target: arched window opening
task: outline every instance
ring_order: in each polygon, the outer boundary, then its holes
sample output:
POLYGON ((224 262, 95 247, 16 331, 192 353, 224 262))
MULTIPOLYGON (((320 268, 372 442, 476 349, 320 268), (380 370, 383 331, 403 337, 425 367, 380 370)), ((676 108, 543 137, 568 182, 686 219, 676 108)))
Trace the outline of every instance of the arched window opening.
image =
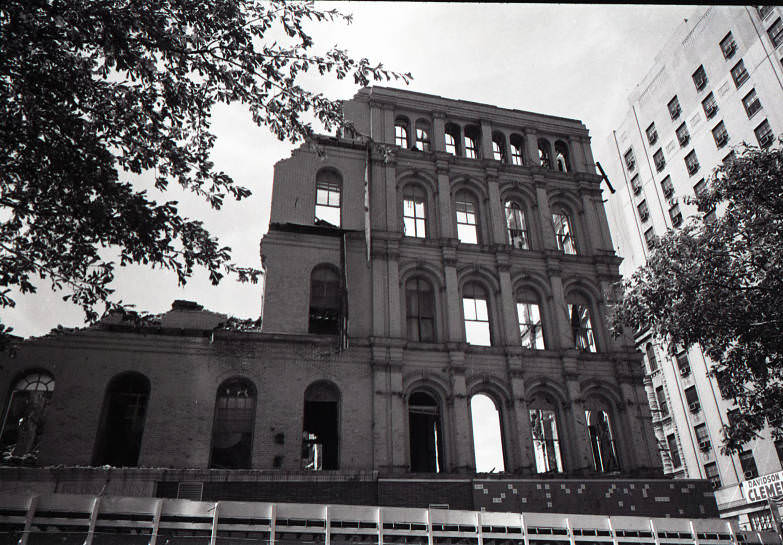
POLYGON ((654 347, 652 343, 647 343, 646 348, 646 353, 648 361, 650 372, 655 372, 658 368, 658 364, 656 356, 654 347))
POLYGON ((527 225, 524 212, 517 202, 511 201, 505 202, 505 212, 507 228, 507 232, 509 244, 515 248, 524 249, 530 249, 527 225))
POLYGON ((597 345, 591 318, 590 307, 588 303, 584 298, 579 297, 575 297, 568 301, 568 308, 571 327, 574 345, 576 349, 586 352, 597 352, 597 345))
POLYGON ((150 391, 150 382, 144 375, 134 372, 127 372, 114 377, 108 385, 103 407, 101 421, 97 437, 94 465, 98 466, 107 465, 119 467, 130 467, 138 465, 147 407, 150 391))
POLYGON ((455 206, 457 222, 457 234, 460 242, 470 244, 478 244, 478 208, 476 202, 470 194, 463 190, 456 193, 455 206))
POLYGON ((558 431, 557 412, 552 408, 530 408, 529 414, 534 453, 535 469, 537 473, 563 472, 563 462, 558 431))
POLYGON ((555 238, 557 249, 567 255, 577 255, 577 250, 570 217, 565 211, 559 211, 552 214, 553 225, 555 234, 555 238))
POLYGON ((505 137, 500 133, 494 133, 492 137, 492 142, 493 158, 498 161, 505 162, 506 160, 505 137))
POLYGON ((482 286, 474 282, 469 282, 464 286, 462 300, 463 306, 466 340, 467 343, 481 346, 491 346, 491 338, 488 308, 488 302, 486 293, 482 286))
POLYGON ((336 170, 332 169, 324 169, 319 171, 316 177, 316 196, 315 219, 316 223, 321 222, 326 222, 336 227, 340 227, 341 223, 341 198, 342 178, 336 170))
POLYGON ((466 158, 477 159, 479 156, 480 128, 473 126, 465 127, 464 145, 466 158))
POLYGON ((603 410, 595 410, 587 409, 585 413, 586 424, 588 429, 588 436, 593 457, 593 464, 595 471, 605 473, 619 471, 620 468, 615 448, 613 434, 608 413, 603 410))
POLYGON ((329 266, 323 265, 314 268, 311 274, 310 293, 309 325, 308 332, 314 334, 326 334, 333 335, 338 333, 341 305, 341 285, 339 276, 336 270, 329 266))
POLYGON ((407 119, 403 118, 397 118, 395 122, 395 144, 400 147, 406 149, 408 148, 408 130, 409 124, 407 119))
POLYGON ((420 151, 430 151, 430 126, 426 121, 420 120, 416 122, 416 137, 415 148, 420 151))
POLYGON ((339 469, 339 429, 340 407, 340 392, 335 386, 327 382, 318 382, 308 386, 304 397, 302 463, 305 470, 334 470, 339 469))
POLYGON ((443 470, 443 437, 439 407, 437 401, 427 393, 419 391, 412 394, 408 401, 411 472, 421 472, 438 473, 443 470))
POLYGON ((539 163, 541 167, 546 168, 552 168, 551 155, 551 149, 550 145, 548 141, 544 139, 539 139, 538 143, 539 163))
POLYGON ((446 152, 455 156, 459 154, 458 145, 459 140, 460 142, 460 129, 457 125, 451 124, 447 124, 445 128, 445 148, 446 152))
POLYGON ((505 471, 504 456, 500 413, 494 400, 485 394, 480 393, 471 396, 470 403, 475 459, 475 465, 477 473, 492 473, 505 471))
POLYGON ((247 469, 251 467, 253 430, 255 426, 256 389, 252 382, 244 378, 232 378, 222 383, 218 389, 216 397, 214 421, 213 425, 210 464, 210 468, 247 469))
POLYGON ((417 238, 426 238, 426 197, 424 192, 420 187, 413 185, 409 185, 405 187, 403 194, 403 228, 405 236, 417 238))
POLYGON ((555 144, 556 164, 557 170, 561 172, 570 172, 571 169, 569 160, 569 156, 568 147, 565 143, 561 141, 557 141, 555 144))
POLYGON ((48 373, 37 371, 32 371, 24 375, 15 382, 11 391, 4 416, 2 430, 0 434, 0 451, 4 457, 19 458, 36 457, 40 438, 40 433, 45 421, 46 409, 54 391, 55 382, 53 377, 48 373))
POLYGON ((435 338, 435 306, 434 293, 431 285, 426 280, 417 277, 409 279, 406 283, 406 316, 408 339, 417 342, 433 342, 435 338))
POLYGON ((545 347, 542 324, 541 311, 538 298, 535 293, 530 290, 521 290, 517 295, 517 310, 521 342, 521 347, 537 350, 543 350, 545 347))
POLYGON ((523 166, 523 155, 524 141, 522 137, 517 134, 513 134, 510 138, 511 160, 511 164, 515 166, 523 166))

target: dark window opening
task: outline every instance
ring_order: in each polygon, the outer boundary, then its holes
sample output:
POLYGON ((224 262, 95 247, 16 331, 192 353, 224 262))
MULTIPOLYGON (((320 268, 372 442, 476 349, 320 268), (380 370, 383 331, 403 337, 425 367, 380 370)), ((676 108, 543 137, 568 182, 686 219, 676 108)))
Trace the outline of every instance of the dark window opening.
POLYGON ((530 247, 525 215, 519 204, 513 201, 506 201, 505 206, 505 212, 507 229, 508 241, 512 247, 526 250, 531 248, 530 247))
POLYGON ((752 479, 758 477, 759 475, 756 463, 753 454, 751 450, 747 450, 740 453, 739 456, 740 463, 744 474, 745 479, 752 479))
POLYGON ((656 128, 654 122, 647 127, 646 132, 647 138, 650 145, 654 145, 657 142, 658 136, 656 128))
POLYGON ((479 158, 480 155, 479 150, 479 143, 481 135, 481 132, 479 128, 474 126, 466 126, 464 133, 464 150, 466 158, 475 159, 479 158))
POLYGON ((687 126, 685 122, 684 122, 676 129, 676 133, 680 147, 684 147, 688 144, 690 137, 689 132, 687 126))
POLYGON ((319 382, 308 386, 304 398, 302 460, 304 469, 317 471, 322 470, 334 470, 339 469, 339 432, 340 394, 337 388, 328 382, 319 382))
POLYGON ((633 171, 635 168, 635 157, 632 149, 628 149, 624 155, 624 159, 627 167, 629 171, 633 171))
POLYGON ((707 96, 702 102, 702 106, 706 116, 708 120, 709 119, 713 118, 719 110, 717 103, 712 92, 710 92, 707 96))
POLYGON ((658 407, 659 414, 660 418, 667 418, 669 415, 669 410, 665 392, 663 386, 658 386, 655 390, 658 407))
POLYGON ((512 134, 510 138, 511 158, 511 164, 517 166, 522 166, 524 161, 523 160, 523 153, 524 139, 520 135, 516 134, 512 134))
POLYGON ((661 182, 661 187, 664 195, 667 199, 671 197, 674 193, 674 188, 671 179, 671 177, 667 175, 661 182))
POLYGON ((150 382, 143 374, 132 372, 117 375, 108 385, 104 402, 93 464, 97 466, 107 465, 119 467, 132 467, 138 464, 147 406, 150 390, 150 382))
POLYGON ((497 133, 492 134, 492 143, 493 159, 497 161, 507 162, 506 153, 505 139, 503 134, 497 133))
POLYGON ((658 172, 662 171, 666 164, 662 149, 659 148, 654 154, 654 162, 656 169, 658 172))
POLYGON ((341 303, 340 298, 340 280, 337 272, 329 266, 317 266, 311 274, 309 319, 309 334, 338 334, 341 303))
POLYGON ((754 132, 758 141, 760 147, 765 148, 771 146, 774 140, 774 134, 768 121, 765 119, 761 124, 754 129, 754 132))
POLYGON ((739 88, 743 83, 749 79, 749 75, 742 59, 740 59, 738 63, 731 69, 731 74, 736 87, 739 88))
POLYGON ((560 172, 571 172, 571 167, 569 159, 569 154, 568 147, 566 143, 562 141, 557 141, 555 144, 556 166, 556 170, 560 172))
POLYGON ((539 165, 544 168, 552 169, 552 158, 551 149, 550 145, 548 141, 544 139, 539 139, 538 143, 539 165))
POLYGON ((688 404, 690 412, 694 413, 698 413, 701 409, 699 398, 695 386, 692 386, 685 389, 684 391, 686 399, 686 403, 688 404))
POLYGON ((679 468, 682 464, 678 446, 677 444, 676 437, 673 433, 667 436, 668 453, 673 468, 679 468))
POLYGON ((409 399, 409 429, 411 468, 411 472, 422 472, 437 473, 443 470, 443 446, 440 414, 437 401, 430 395, 424 392, 414 392, 409 399))
POLYGON ((30 372, 23 376, 14 384, 4 416, 2 431, 0 435, 0 451, 4 457, 19 458, 37 455, 40 432, 45 422, 45 412, 54 390, 55 382, 52 376, 44 372, 30 372))
POLYGON ((646 353, 649 366, 651 372, 658 370, 658 364, 656 355, 654 347, 652 343, 648 343, 646 346, 646 353))
POLYGON ((733 36, 730 31, 720 42, 720 47, 723 54, 726 59, 732 58, 736 51, 737 46, 733 36))
POLYGON ((243 378, 234 378, 226 381, 218 388, 215 406, 210 463, 210 468, 247 469, 251 467, 253 431, 255 423, 256 389, 252 382, 243 378))
POLYGON ((670 114, 671 119, 673 120, 677 119, 680 115, 681 111, 681 107, 679 103, 678 97, 675 95, 669 102, 667 106, 670 114))
POLYGON ((708 81, 708 79, 703 65, 700 65, 696 71, 692 74, 692 78, 697 91, 704 89, 708 81))
POLYGON ((609 415, 605 410, 586 410, 585 414, 589 440, 593 457, 593 466, 595 471, 604 473, 618 471, 620 468, 616 453, 609 415))
POLYGON ((435 312, 434 292, 431 286, 426 280, 419 278, 412 278, 406 282, 406 312, 408 335, 408 339, 412 341, 433 342, 435 338, 434 318, 435 312))
POLYGON ((457 125, 451 124, 447 124, 445 128, 445 148, 446 152, 454 156, 459 155, 458 144, 460 140, 460 129, 457 125))

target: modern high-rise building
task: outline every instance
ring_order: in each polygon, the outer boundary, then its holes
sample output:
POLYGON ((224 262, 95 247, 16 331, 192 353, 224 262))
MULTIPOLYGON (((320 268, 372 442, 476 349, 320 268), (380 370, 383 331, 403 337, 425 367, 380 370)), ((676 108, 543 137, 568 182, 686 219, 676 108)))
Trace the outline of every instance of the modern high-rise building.
MULTIPOLYGON (((602 145, 599 160, 617 191, 608 197, 607 211, 616 251, 624 260, 620 271, 627 277, 645 262, 655 237, 682 225, 697 209, 684 199, 701 191, 714 168, 733 155, 733 147, 743 142, 762 147, 776 145, 777 136, 783 132, 783 22, 779 6, 700 8, 677 28, 655 59, 650 70, 629 97, 627 115, 602 145)), ((744 527, 772 528, 771 512, 765 502, 753 502, 743 497, 739 483, 750 478, 782 470, 783 442, 774 442, 766 431, 737 456, 721 454, 722 430, 731 417, 732 402, 722 397, 716 381, 709 375, 710 363, 697 345, 687 351, 669 346, 643 332, 635 341, 645 355, 645 380, 653 416, 653 422, 666 473, 677 477, 706 478, 713 482, 721 516, 736 518, 744 527)))

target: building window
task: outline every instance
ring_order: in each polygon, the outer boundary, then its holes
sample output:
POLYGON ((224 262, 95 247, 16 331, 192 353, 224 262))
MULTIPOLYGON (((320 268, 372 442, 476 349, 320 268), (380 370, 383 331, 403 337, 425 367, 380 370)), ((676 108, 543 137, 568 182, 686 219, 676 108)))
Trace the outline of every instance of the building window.
POLYGON ((586 423, 588 430, 588 436, 592 452, 594 469, 599 472, 605 473, 617 471, 620 469, 615 447, 609 416, 607 412, 603 410, 585 410, 585 417, 586 423))
POLYGON ((739 458, 742 469, 745 479, 752 479, 758 477, 759 475, 755 460, 753 454, 751 450, 747 450, 739 453, 739 458))
POLYGON ((0 433, 0 461, 5 461, 9 458, 13 459, 33 457, 37 456, 41 430, 45 422, 46 409, 54 391, 55 383, 54 379, 49 373, 38 371, 33 371, 25 374, 14 383, 6 408, 3 421, 3 427, 0 433))
POLYGON ((636 165, 633 150, 629 148, 625 153, 624 156, 625 163, 629 172, 632 172, 635 168, 636 165))
POLYGON ((408 122, 406 119, 398 118, 395 122, 395 145, 405 149, 409 148, 408 147, 408 122))
POLYGON ((524 290, 518 294, 516 303, 521 341, 521 346, 528 349, 541 350, 545 348, 540 307, 537 296, 528 290, 524 290))
POLYGON ((752 89, 742 100, 748 118, 752 118, 754 114, 760 110, 762 106, 757 96, 755 89, 752 89))
POLYGON ((774 444, 779 462, 783 465, 783 439, 777 439, 774 444))
POLYGON ((323 169, 316 175, 316 195, 315 218, 316 223, 320 221, 325 222, 336 227, 340 227, 341 223, 341 195, 342 179, 339 173, 332 169, 323 169))
POLYGON ((308 332, 312 334, 337 334, 339 330, 339 324, 341 304, 341 282, 337 271, 328 265, 319 265, 313 269, 311 274, 310 291, 309 324, 308 332))
POLYGON ((423 190, 419 186, 407 185, 403 193, 403 231, 405 236, 417 238, 426 238, 426 197, 423 190))
POLYGON ((451 124, 447 124, 445 130, 445 148, 446 152, 455 156, 459 155, 457 145, 459 141, 460 130, 458 126, 451 124))
POLYGON ((506 162, 506 157, 505 140, 503 135, 499 133, 494 133, 492 139, 493 159, 502 162, 506 162))
POLYGON ((465 153, 465 157, 471 159, 477 159, 479 156, 479 148, 480 130, 474 126, 465 127, 464 143, 465 153))
POLYGON ((688 144, 690 137, 685 121, 676 129, 676 133, 680 146, 680 147, 684 147, 688 144))
POLYGON ((658 404, 659 414, 660 418, 663 419, 669 417, 669 410, 664 389, 662 385, 655 388, 656 395, 656 399, 658 404))
POLYGON ((661 187, 663 193, 666 198, 671 198, 674 193, 674 188, 671 179, 671 177, 667 175, 660 183, 661 187))
POLYGON ((523 166, 523 144, 524 142, 521 136, 515 134, 510 136, 511 158, 511 164, 515 166, 523 166))
POLYGON ((698 413, 701 409, 699 398, 695 386, 690 386, 684 390, 685 395, 688 406, 691 413, 698 413))
POLYGON ((113 377, 107 388, 99 428, 93 465, 98 466, 109 465, 117 467, 130 467, 137 466, 140 452, 151 382, 144 375, 134 372, 127 372, 113 377))
POLYGON ((473 439, 475 469, 477 473, 505 472, 503 433, 501 427, 501 414, 498 408, 499 404, 491 395, 482 392, 470 396, 471 427, 473 439))
POLYGON ((648 126, 646 130, 646 134, 648 141, 651 146, 657 142, 658 136, 654 122, 648 126))
POLYGON ((233 378, 224 382, 218 389, 216 399, 211 448, 210 468, 247 469, 251 467, 253 430, 255 425, 256 389, 252 382, 243 378, 233 378))
POLYGON ((548 141, 542 138, 538 140, 539 167, 551 169, 552 167, 552 160, 551 147, 548 141))
POLYGON ((680 211, 678 203, 675 203, 669 210, 669 215, 673 226, 676 227, 680 226, 682 222, 682 215, 680 211))
POLYGON ((461 243, 474 244, 478 244, 478 230, 477 223, 478 223, 477 208, 475 201, 470 194, 463 190, 458 192, 456 196, 455 206, 457 223, 457 232, 458 238, 461 243))
POLYGON ((703 178, 696 183, 693 188, 694 190, 694 195, 697 197, 701 197, 704 193, 706 190, 706 182, 704 178, 703 178))
POLYGON ((733 162, 736 158, 736 152, 733 150, 723 157, 722 162, 722 163, 727 164, 733 162))
POLYGON ((675 435, 671 434, 667 436, 668 451, 670 460, 673 468, 675 469, 681 467, 682 463, 675 435))
POLYGON ((510 201, 505 202, 505 211, 508 239, 509 244, 513 247, 526 250, 530 248, 525 216, 524 212, 516 202, 510 201))
POLYGON ((692 74, 692 78, 697 91, 704 89, 708 81, 708 79, 703 65, 700 65, 696 71, 692 74))
POLYGON ((694 150, 693 150, 689 153, 688 153, 684 159, 688 173, 692 176, 699 170, 699 164, 698 159, 694 150))
POLYGON ((406 315, 408 339, 417 342, 433 342, 435 338, 435 303, 434 292, 429 282, 420 278, 411 278, 406 283, 406 315))
POLYGON ((653 227, 651 227, 645 231, 644 236, 646 246, 648 250, 652 250, 655 246, 657 242, 655 233, 653 227))
POLYGON ((424 121, 416 121, 416 140, 415 147, 417 150, 426 152, 430 151, 430 131, 429 124, 424 121))
POLYGON ((756 9, 761 19, 766 19, 772 12, 773 6, 769 5, 764 5, 760 6, 757 6, 756 9))
POLYGON ((783 42, 783 21, 780 17, 768 28, 767 33, 775 48, 779 47, 783 42))
POLYGON ((706 477, 711 483, 714 489, 720 488, 722 485, 717 465, 715 462, 711 462, 704 465, 704 469, 706 477))
POLYGON ((491 338, 488 308, 488 302, 485 290, 478 284, 474 282, 470 282, 464 286, 462 299, 464 320, 466 337, 466 342, 473 345, 486 346, 491 346, 491 338))
POLYGON ((638 195, 642 192, 642 188, 638 173, 631 178, 631 187, 634 194, 634 195, 638 195))
POLYGON ((732 78, 735 84, 736 88, 739 88, 743 83, 749 79, 749 75, 745 67, 742 59, 740 59, 738 63, 731 69, 732 78))
POLYGON ((690 375, 690 369, 689 360, 686 353, 682 352, 676 356, 676 360, 680 376, 684 377, 690 375))
POLYGON ((707 119, 710 119, 714 117, 718 111, 718 106, 716 101, 712 92, 710 92, 707 96, 702 102, 702 106, 705 112, 707 119))
POLYGON ((555 144, 555 154, 556 170, 560 172, 569 172, 571 169, 569 159, 569 154, 567 145, 562 141, 558 140, 555 144))
POLYGON ((584 303, 577 303, 575 304, 569 303, 568 307, 573 340, 575 348, 581 351, 594 353, 597 352, 597 347, 593 329, 590 310, 588 305, 584 303))
POLYGON ((564 212, 556 212, 552 214, 557 249, 567 255, 577 255, 577 250, 572 228, 570 217, 564 212))
POLYGON ((729 140, 729 136, 723 121, 721 121, 713 128, 712 132, 717 148, 721 148, 725 146, 729 140))
POLYGON ((761 124, 754 129, 754 132, 758 141, 760 147, 767 148, 772 145, 774 139, 774 135, 770 126, 766 118, 761 124))
POLYGON ((706 424, 700 424, 694 427, 694 431, 699 448, 703 452, 708 452, 711 448, 711 443, 708 432, 706 424))
POLYGON ((306 390, 304 396, 302 442, 302 469, 314 471, 339 469, 339 429, 340 407, 340 393, 336 386, 326 381, 320 381, 310 385, 306 390))
POLYGON ((680 116, 681 110, 680 104, 677 96, 675 95, 669 102, 667 106, 672 120, 676 119, 680 116))
POLYGON ((408 400, 409 428, 409 443, 411 462, 411 472, 438 473, 444 469, 443 462, 443 435, 440 416, 439 404, 433 396, 423 391, 418 391, 411 394, 408 400))
POLYGON ((748 518, 752 530, 758 532, 774 532, 776 529, 776 523, 773 518, 769 508, 768 507, 755 512, 748 513, 748 518))
POLYGON ((719 45, 725 59, 730 59, 735 54, 736 50, 736 43, 733 36, 730 31, 721 41, 719 45))
POLYGON ((642 222, 648 221, 649 217, 649 212, 646 200, 642 200, 637 206, 637 210, 640 218, 642 222))
POLYGON ((537 473, 563 472, 563 464, 557 425, 557 419, 555 411, 550 409, 530 409, 529 414, 534 450, 534 456, 537 473))
POLYGON ((652 343, 647 343, 645 348, 645 352, 647 357, 649 368, 651 373, 657 370, 659 366, 657 360, 654 347, 652 343))
POLYGON ((662 149, 659 148, 654 154, 654 161, 656 169, 659 172, 663 170, 665 166, 665 160, 662 149))

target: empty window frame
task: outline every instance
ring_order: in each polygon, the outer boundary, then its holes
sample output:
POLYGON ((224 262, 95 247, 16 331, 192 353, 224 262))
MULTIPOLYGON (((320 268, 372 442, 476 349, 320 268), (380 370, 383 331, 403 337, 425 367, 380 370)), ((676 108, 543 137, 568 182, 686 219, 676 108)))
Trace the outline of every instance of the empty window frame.
POLYGON ((403 118, 398 118, 395 122, 395 145, 405 149, 409 147, 408 141, 409 131, 409 123, 407 119, 403 118))
POLYGON ((706 424, 702 423, 694 427, 694 431, 699 448, 701 451, 706 452, 711 449, 711 443, 708 430, 706 424))
POLYGON ((712 92, 710 92, 705 98, 702 102, 702 107, 708 120, 714 117, 718 111, 718 106, 716 101, 712 92))
POLYGON ((679 208, 679 204, 675 203, 670 207, 669 212, 670 219, 674 227, 679 227, 682 223, 683 220, 681 212, 679 208))
POLYGON ((684 121, 676 130, 676 134, 680 147, 684 147, 688 144, 690 137, 689 132, 687 126, 684 121))
POLYGON ((475 199, 466 191, 462 190, 457 192, 455 199, 455 205, 457 228, 457 235, 460 242, 470 244, 478 244, 478 208, 475 199))
POLYGON ((565 142, 559 140, 555 142, 555 166, 557 171, 562 172, 570 172, 571 169, 568 146, 565 142))
POLYGON ((439 404, 430 392, 418 391, 411 394, 408 399, 409 433, 410 465, 412 472, 420 472, 437 473, 444 470, 443 461, 443 436, 439 404))
POLYGON ((645 349, 645 353, 647 357, 648 365, 651 373, 658 369, 658 364, 654 346, 652 343, 647 343, 645 349))
POLYGON ((708 81, 707 74, 702 64, 697 69, 692 75, 692 78, 697 91, 704 89, 708 81))
POLYGON ((658 386, 655 390, 658 407, 658 416, 661 418, 667 418, 669 415, 669 410, 665 392, 663 386, 658 386))
POLYGON ((630 182, 632 190, 634 195, 638 195, 642 192, 642 187, 638 173, 632 177, 630 182))
POLYGON ((762 108, 761 102, 757 96, 755 89, 751 89, 749 93, 743 97, 742 102, 748 118, 751 118, 757 112, 762 108))
POLYGON ((460 129, 457 125, 451 124, 447 124, 445 128, 445 132, 444 136, 445 140, 445 149, 447 153, 455 156, 459 155, 458 144, 460 140, 460 129))
POLYGON ((767 30, 768 35, 775 48, 783 44, 783 21, 779 16, 775 21, 767 30))
POLYGON ((315 218, 316 222, 321 221, 336 227, 340 227, 341 223, 341 198, 342 178, 336 170, 327 168, 319 171, 316 176, 316 195, 315 218))
POLYGON ((406 282, 406 318, 408 339, 417 342, 433 342, 435 338, 435 299, 432 285, 425 279, 418 277, 413 277, 406 282))
POLYGON ((326 334, 333 335, 338 333, 341 309, 341 283, 338 271, 330 265, 319 265, 313 269, 311 274, 310 289, 309 323, 308 332, 312 334, 326 334))
POLYGON ((772 12, 773 6, 771 5, 762 5, 756 7, 758 14, 761 19, 766 19, 772 12))
POLYGON ((669 175, 667 175, 660 183, 662 191, 665 197, 668 198, 672 197, 674 193, 674 189, 673 184, 669 175))
POLYGON ((711 483, 714 489, 720 488, 722 485, 718 468, 717 463, 712 462, 704 465, 704 469, 706 477, 711 483))
POLYGON ((719 45, 725 59, 729 59, 732 58, 736 51, 737 46, 734 38, 732 32, 728 32, 728 34, 720 41, 719 45))
POLYGON ((545 349, 545 346, 542 323, 541 309, 538 298, 535 293, 530 290, 521 290, 517 295, 516 305, 520 332, 521 346, 528 349, 541 350, 545 349))
POLYGON ((430 135, 430 127, 429 123, 423 120, 418 120, 416 123, 416 136, 415 149, 426 152, 430 151, 431 144, 430 135))
POLYGON ((694 149, 685 156, 684 161, 688 172, 691 176, 695 174, 699 169, 699 162, 694 149))
POLYGON ((681 467, 682 463, 676 437, 674 434, 669 434, 667 437, 667 442, 669 458, 674 469, 681 467))
POLYGON ((138 461, 146 416, 146 412, 150 391, 150 381, 143 375, 136 372, 126 372, 115 376, 107 386, 97 438, 93 466, 109 465, 119 467, 132 467, 138 465, 138 461))
POLYGON ((589 305, 584 301, 568 303, 568 308, 571 328, 574 346, 578 350, 586 352, 597 352, 597 346, 591 316, 589 305))
POLYGON ((529 237, 525 214, 524 211, 518 203, 514 201, 506 201, 505 206, 505 212, 507 231, 508 242, 512 247, 526 250, 530 249, 529 237))
POLYGON ((305 390, 304 399, 302 441, 302 469, 314 471, 339 469, 339 434, 340 404, 341 396, 338 388, 330 382, 324 381, 319 381, 312 384, 305 390))
POLYGON ((727 130, 723 121, 720 121, 712 130, 713 137, 717 147, 719 149, 723 147, 728 143, 729 137, 727 130))
POLYGON ((671 119, 673 120, 677 119, 680 115, 681 111, 681 107, 677 96, 676 95, 668 102, 667 106, 671 119))
POLYGON ((464 130, 464 143, 465 157, 471 159, 476 159, 480 157, 479 148, 479 144, 481 132, 479 128, 474 126, 467 126, 464 130))
POLYGON ((701 409, 699 398, 695 386, 690 386, 684 390, 686 401, 688 405, 690 412, 694 413, 698 413, 701 409))
POLYGON ((646 200, 642 200, 637 206, 637 210, 640 218, 643 223, 649 220, 649 210, 647 205, 646 200))
POLYGON ((426 196, 424 191, 420 186, 408 184, 403 191, 403 232, 405 236, 416 238, 426 238, 426 196))
POLYGON ((651 250, 656 246, 657 240, 654 229, 652 226, 646 230, 644 234, 645 243, 648 250, 651 250))
POLYGON ((462 296, 463 311, 466 341, 469 344, 481 346, 491 346, 491 334, 489 317, 488 300, 486 292, 482 286, 475 282, 469 282, 464 285, 462 296))
POLYGON ((766 118, 762 123, 757 126, 754 130, 755 135, 761 148, 767 148, 773 144, 774 140, 774 135, 772 131, 771 126, 766 118))
POLYGON ((530 408, 529 413, 536 473, 563 472, 563 462, 558 432, 557 413, 552 408, 530 408))
POLYGON ((210 463, 209 468, 246 469, 251 468, 253 432, 255 425, 255 414, 257 393, 254 384, 246 378, 237 377, 227 380, 221 384, 217 391, 212 436, 210 463))
POLYGON ((747 450, 739 453, 739 458, 742 469, 745 479, 752 479, 758 477, 759 475, 754 456, 751 450, 747 450))
POLYGON ((658 138, 658 134, 654 122, 647 127, 645 132, 649 143, 652 146, 657 142, 658 138))
POLYGON ((493 133, 492 138, 492 145, 493 159, 497 161, 506 162, 506 155, 505 136, 500 133, 493 133))
POLYGON ((676 356, 676 360, 679 372, 680 375, 684 377, 690 375, 690 367, 689 360, 685 352, 682 352, 676 356))
POLYGON ((551 147, 549 141, 541 137, 538 141, 539 166, 550 169, 553 168, 552 161, 552 152, 551 147))
POLYGON ((605 473, 617 471, 620 469, 615 447, 612 428, 609 415, 606 410, 594 409, 589 409, 585 411, 585 418, 593 459, 593 467, 595 471, 605 473))
POLYGON ((744 63, 741 58, 734 66, 731 70, 731 75, 737 89, 745 82, 749 79, 749 75, 745 67, 744 63))
POLYGON ((632 172, 635 168, 636 165, 634 153, 632 148, 630 148, 624 153, 624 158, 626 166, 629 172, 632 172))
POLYGON ((484 393, 478 393, 470 397, 470 403, 472 430, 475 458, 475 468, 477 473, 492 473, 505 471, 502 425, 501 414, 498 408, 498 404, 491 396, 484 393))
POLYGON ((523 137, 517 134, 512 134, 510 138, 511 164, 515 166, 522 166, 524 162, 523 157, 524 141, 523 137))
POLYGON ((0 451, 12 460, 28 456, 34 456, 38 449, 41 430, 45 422, 46 409, 54 391, 55 383, 54 379, 49 373, 42 371, 30 371, 19 378, 13 385, 4 414, 2 430, 0 434, 0 451))
POLYGON ((654 154, 653 159, 654 157, 654 163, 657 171, 659 172, 664 169, 666 164, 662 149, 660 147, 654 154))
POLYGON ((577 249, 570 217, 565 211, 559 211, 552 214, 552 218, 555 236, 555 240, 557 249, 567 255, 577 255, 577 249))
POLYGON ((694 190, 694 194, 696 197, 700 197, 704 192, 707 188, 706 180, 703 177, 700 181, 695 184, 693 188, 694 190))

